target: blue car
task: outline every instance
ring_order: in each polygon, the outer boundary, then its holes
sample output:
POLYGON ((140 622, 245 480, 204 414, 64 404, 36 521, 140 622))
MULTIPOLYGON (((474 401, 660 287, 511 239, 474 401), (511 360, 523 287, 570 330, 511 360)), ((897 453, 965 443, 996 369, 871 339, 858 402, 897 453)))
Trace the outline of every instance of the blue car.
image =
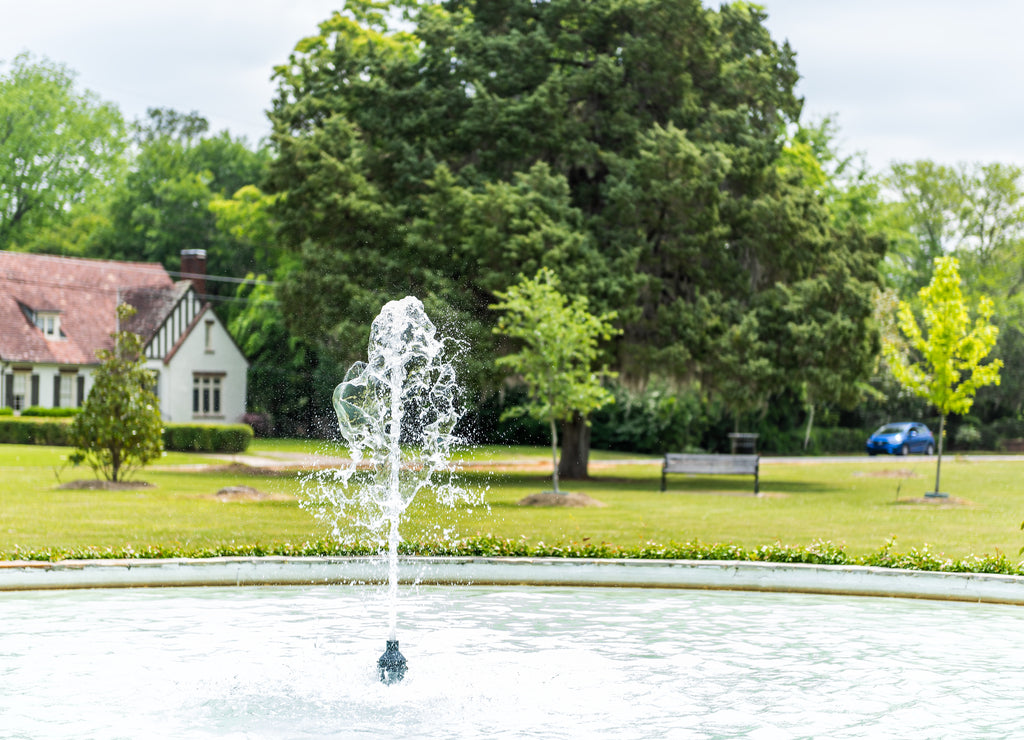
POLYGON ((919 453, 929 455, 935 454, 935 440, 930 430, 924 424, 913 422, 900 422, 883 425, 868 438, 866 445, 867 453, 873 456, 880 453, 907 455, 911 453, 919 453))

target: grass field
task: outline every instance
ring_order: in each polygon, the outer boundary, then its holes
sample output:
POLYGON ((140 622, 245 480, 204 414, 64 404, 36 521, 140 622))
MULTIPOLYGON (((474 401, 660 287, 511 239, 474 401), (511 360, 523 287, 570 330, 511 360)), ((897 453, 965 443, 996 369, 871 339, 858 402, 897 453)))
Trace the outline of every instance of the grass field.
MULTIPOLYGON (((761 497, 753 497, 751 477, 670 477, 669 492, 660 493, 660 463, 654 458, 616 465, 621 453, 597 453, 592 460, 590 481, 563 483, 565 489, 585 493, 606 505, 601 508, 563 509, 520 507, 520 498, 550 488, 548 451, 543 448, 482 448, 466 456, 477 465, 491 459, 495 465, 471 468, 463 475, 467 486, 483 490, 489 508, 451 512, 422 495, 413 505, 403 534, 408 538, 428 537, 440 526, 465 536, 487 534, 532 542, 590 542, 627 546, 650 542, 734 543, 749 548, 767 544, 805 545, 822 538, 842 545, 853 555, 877 550, 893 537, 901 551, 927 546, 951 557, 1004 553, 1016 560, 1024 535, 1019 528, 1024 512, 1024 462, 946 457, 943 462, 943 489, 953 497, 947 504, 912 502, 934 486, 934 458, 850 458, 841 462, 816 461, 812 458, 762 462, 761 497)), ((300 505, 303 474, 250 471, 207 456, 172 453, 136 476, 153 487, 123 491, 59 490, 57 484, 91 476, 91 470, 66 467, 67 448, 0 445, 0 554, 17 549, 162 546, 196 548, 230 544, 300 542, 326 534, 300 505), (268 496, 265 500, 223 502, 215 494, 220 488, 238 485, 253 486, 268 496)), ((288 452, 324 452, 323 447, 314 442, 258 440, 248 452, 253 455, 288 452)))

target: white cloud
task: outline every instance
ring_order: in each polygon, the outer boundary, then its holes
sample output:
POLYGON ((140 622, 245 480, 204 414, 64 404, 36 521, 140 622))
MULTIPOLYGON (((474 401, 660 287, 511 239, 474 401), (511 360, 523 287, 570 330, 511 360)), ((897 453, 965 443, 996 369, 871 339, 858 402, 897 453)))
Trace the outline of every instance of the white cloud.
POLYGON ((805 97, 805 117, 812 119, 836 113, 843 140, 851 151, 863 151, 877 170, 895 159, 929 158, 945 162, 980 160, 1024 163, 1024 144, 1017 129, 1024 113, 1024 102, 1017 92, 1024 63, 1024 46, 1017 37, 1024 22, 1024 4, 1013 0, 989 0, 977 4, 946 0, 860 0, 856 3, 827 0, 763 0, 769 15, 768 25, 777 41, 788 39, 797 53, 797 65, 802 77, 797 91, 805 97))

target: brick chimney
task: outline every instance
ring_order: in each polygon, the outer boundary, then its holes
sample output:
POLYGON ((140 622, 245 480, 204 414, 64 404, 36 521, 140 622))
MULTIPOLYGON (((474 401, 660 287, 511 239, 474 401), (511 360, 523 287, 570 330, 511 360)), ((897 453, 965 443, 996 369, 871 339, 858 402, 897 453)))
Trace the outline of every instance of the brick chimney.
POLYGON ((206 273, 206 250, 202 249, 185 249, 181 251, 181 269, 182 277, 192 281, 195 290, 201 300, 206 293, 205 277, 206 273))

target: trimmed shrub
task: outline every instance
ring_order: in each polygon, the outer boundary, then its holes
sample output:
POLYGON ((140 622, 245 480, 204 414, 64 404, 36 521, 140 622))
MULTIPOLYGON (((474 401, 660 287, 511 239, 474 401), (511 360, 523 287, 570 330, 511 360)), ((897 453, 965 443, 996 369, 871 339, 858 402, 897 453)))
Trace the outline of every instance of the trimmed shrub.
POLYGON ((13 409, 9 407, 0 407, 0 416, 13 416, 13 409))
POLYGON ((164 446, 166 450, 194 452, 217 452, 236 453, 245 451, 254 436, 252 428, 246 424, 215 425, 211 424, 166 424, 163 432, 164 446))
POLYGON ((45 420, 36 418, 11 417, 0 419, 0 443, 13 444, 29 444, 67 446, 69 442, 68 430, 70 426, 66 420, 45 420))
POLYGON ((80 412, 80 408, 73 407, 48 408, 37 406, 31 406, 20 413, 25 417, 53 417, 58 418, 75 416, 80 412))

